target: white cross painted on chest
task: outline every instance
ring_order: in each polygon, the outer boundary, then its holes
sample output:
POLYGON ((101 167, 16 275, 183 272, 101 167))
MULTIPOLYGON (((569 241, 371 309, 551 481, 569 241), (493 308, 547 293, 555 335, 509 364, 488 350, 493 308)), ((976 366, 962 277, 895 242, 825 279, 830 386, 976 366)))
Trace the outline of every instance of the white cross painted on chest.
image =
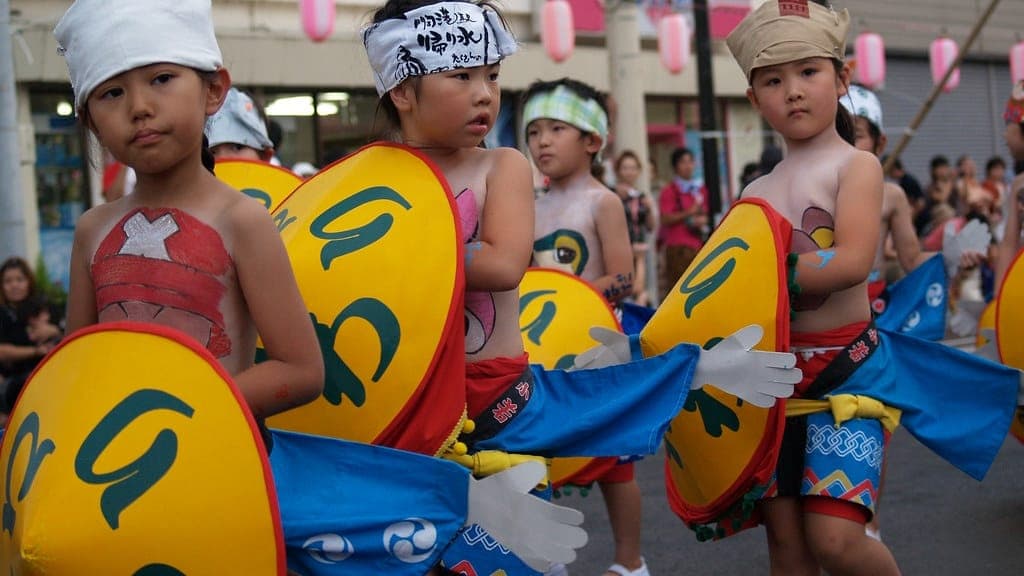
POLYGON ((124 222, 123 229, 126 235, 126 240, 117 254, 124 255, 136 255, 148 258, 172 261, 167 251, 166 240, 180 229, 171 214, 166 214, 151 222, 140 211, 124 222))

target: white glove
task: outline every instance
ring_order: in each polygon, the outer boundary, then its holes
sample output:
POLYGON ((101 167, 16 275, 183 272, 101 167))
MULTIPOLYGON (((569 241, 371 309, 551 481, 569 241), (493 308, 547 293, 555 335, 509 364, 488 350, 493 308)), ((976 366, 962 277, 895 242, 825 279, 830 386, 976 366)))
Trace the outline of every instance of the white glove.
POLYGON ((962 256, 966 253, 973 253, 982 255, 986 253, 992 237, 989 227, 980 221, 972 219, 958 233, 954 233, 955 225, 953 221, 948 222, 943 231, 942 253, 948 277, 953 278, 959 269, 962 256))
POLYGON ((590 336, 600 344, 578 355, 574 361, 574 369, 593 369, 626 363, 631 360, 631 353, 628 335, 611 329, 595 326, 589 330, 590 336))
POLYGON ((996 333, 994 329, 990 328, 984 328, 979 331, 979 336, 987 341, 983 346, 975 350, 975 355, 997 363, 1001 363, 998 351, 998 346, 996 333))
POLYGON ((763 329, 758 325, 751 325, 741 329, 708 350, 702 349, 691 386, 694 390, 706 384, 711 384, 756 406, 766 408, 773 406, 777 399, 792 396, 795 384, 801 381, 803 372, 795 367, 796 357, 791 353, 769 352, 751 350, 763 338, 763 329))
POLYGON ((963 337, 976 334, 981 315, 984 309, 985 303, 980 301, 960 300, 957 304, 956 311, 948 317, 948 324, 951 331, 958 337, 963 337))
POLYGON ((583 521, 583 514, 575 509, 558 506, 528 493, 546 476, 545 466, 539 462, 526 462, 480 480, 470 477, 467 525, 478 524, 535 571, 545 572, 552 563, 571 563, 576 557, 576 549, 586 545, 587 533, 579 526, 583 521))

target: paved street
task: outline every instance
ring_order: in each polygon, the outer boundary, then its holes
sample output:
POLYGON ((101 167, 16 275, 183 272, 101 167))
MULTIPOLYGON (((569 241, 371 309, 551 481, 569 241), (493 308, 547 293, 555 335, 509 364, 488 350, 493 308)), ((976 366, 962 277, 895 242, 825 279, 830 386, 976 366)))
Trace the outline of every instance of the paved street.
MULTIPOLYGON (((1021 575, 1024 570, 1024 446, 1009 438, 983 483, 979 483, 946 464, 900 428, 891 441, 889 475, 881 503, 882 536, 894 553, 904 575, 1021 575)), ((664 494, 662 454, 638 464, 638 475, 644 495, 644 552, 653 576, 696 574, 742 576, 767 574, 768 559, 763 529, 750 530, 720 542, 700 543, 669 509, 664 494)), ((601 496, 596 490, 585 497, 575 495, 559 500, 584 510, 590 542, 568 571, 574 576, 600 576, 612 559, 612 541, 601 496)))

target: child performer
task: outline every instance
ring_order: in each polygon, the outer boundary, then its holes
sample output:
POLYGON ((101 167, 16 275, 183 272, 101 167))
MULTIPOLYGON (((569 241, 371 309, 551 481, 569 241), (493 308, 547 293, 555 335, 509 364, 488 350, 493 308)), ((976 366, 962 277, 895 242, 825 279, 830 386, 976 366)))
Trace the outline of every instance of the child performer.
MULTIPOLYGON (((909 274, 937 254, 922 251, 913 226, 912 208, 902 188, 893 181, 885 181, 883 191, 881 228, 878 247, 869 280, 868 291, 874 314, 882 314, 886 302, 879 300, 886 288, 883 266, 885 257, 883 248, 890 235, 901 267, 909 274)), ((854 119, 854 147, 880 156, 885 150, 887 139, 883 131, 881 102, 873 92, 859 85, 851 85, 846 95, 839 100, 854 119)), ((963 231, 955 238, 948 239, 943 246, 943 259, 950 278, 954 277, 958 268, 976 267, 984 256, 980 251, 985 249, 990 239, 980 222, 965 231, 978 233, 970 241, 963 231)), ((878 501, 876 497, 874 514, 866 527, 867 534, 879 539, 878 501)), ((945 307, 941 306, 943 317, 945 307)))
MULTIPOLYGON (((935 252, 922 251, 920 242, 913 227, 912 210, 906 195, 899 185, 891 181, 885 181, 883 192, 881 230, 878 249, 869 279, 869 296, 874 300, 885 288, 883 247, 890 235, 901 267, 905 273, 909 273, 934 256, 935 252)), ((887 138, 882 129, 882 111, 879 99, 873 92, 859 85, 851 85, 846 96, 840 98, 840 102, 854 120, 854 147, 879 156, 886 150, 887 138)), ((979 222, 967 230, 979 232, 967 246, 962 243, 969 238, 964 236, 951 243, 943 243, 943 254, 948 276, 953 279, 958 269, 976 267, 985 256, 984 252, 991 237, 979 222)))
MULTIPOLYGON (((871 315, 867 294, 867 281, 877 249, 882 205, 882 171, 876 156, 852 147, 852 123, 837 101, 848 92, 849 68, 842 63, 849 15, 805 0, 793 2, 768 1, 746 17, 728 38, 728 44, 749 82, 748 100, 786 141, 787 156, 773 171, 749 184, 743 196, 763 198, 793 224, 792 250, 800 254, 794 269, 801 292, 793 295, 792 344, 805 375, 794 396, 809 395, 820 371, 847 345, 868 329, 871 315)), ((833 575, 899 574, 895 560, 884 544, 865 535, 864 523, 869 519, 880 472, 877 466, 841 461, 842 470, 870 482, 872 497, 866 503, 802 493, 803 474, 812 471, 823 478, 836 469, 815 469, 804 449, 809 427, 789 418, 778 465, 774 497, 762 502, 762 515, 767 528, 772 574, 802 575, 819 574, 822 569, 833 575)), ((885 440, 881 422, 858 419, 845 423, 874 438, 880 452, 885 440)))
MULTIPOLYGON (((588 85, 568 78, 552 82, 534 82, 524 94, 523 125, 530 152, 541 173, 549 179, 548 192, 537 199, 534 259, 537 265, 564 270, 587 281, 613 305, 632 293, 632 254, 626 219, 619 198, 592 175, 591 169, 608 139, 608 117, 602 95, 588 85)), ((634 463, 617 464, 603 477, 597 479, 607 507, 615 542, 614 564, 605 573, 624 576, 646 576, 648 572, 640 551, 641 531, 641 493, 634 475, 634 463)))
MULTIPOLYGON (((516 42, 490 4, 464 1, 389 0, 375 15, 362 35, 383 108, 404 143, 423 152, 439 169, 456 197, 466 243, 466 312, 467 414, 476 427, 460 436, 470 453, 451 457, 477 469, 477 457, 500 456, 508 457, 609 456, 621 452, 652 454, 671 417, 680 410, 688 387, 710 381, 741 382, 753 389, 748 397, 773 403, 776 396, 787 396, 792 365, 778 355, 742 348, 730 366, 747 365, 731 376, 696 377, 697 359, 707 357, 696 345, 682 345, 646 362, 652 374, 644 384, 622 392, 623 374, 634 368, 614 366, 602 370, 536 372, 529 366, 520 331, 518 285, 530 262, 534 222, 532 178, 528 163, 520 152, 508 148, 484 149, 479 146, 497 117, 500 96, 498 78, 502 59, 517 50, 516 42), (629 421, 612 433, 594 434, 604 421, 629 421), (449 37, 463 38, 464 42, 448 42, 449 37), (589 418, 574 418, 569 415, 588 414, 589 418)), ((623 210, 614 195, 608 191, 621 226, 623 274, 629 274, 631 257, 623 210)), ((626 296, 628 279, 623 277, 614 292, 626 296)), ((445 555, 446 566, 465 565, 453 555, 445 555)), ((474 571, 490 573, 498 569, 517 574, 503 566, 485 570, 478 565, 474 571)), ((726 365, 712 361, 700 364, 713 367, 726 365)))
POLYGON ((209 0, 181 0, 174 3, 143 1, 104 2, 79 0, 68 10, 54 31, 68 64, 79 117, 116 159, 134 169, 139 179, 133 194, 89 210, 78 222, 73 246, 67 332, 97 323, 127 320, 161 324, 180 330, 203 344, 233 377, 257 421, 315 399, 322 389, 324 372, 318 344, 276 227, 264 207, 219 181, 211 172, 213 159, 203 145, 203 130, 208 116, 218 111, 231 85, 215 38, 209 0), (257 332, 261 337, 270 360, 254 366, 257 332))
MULTIPOLYGON (((1010 192, 1004 208, 1005 227, 1004 234, 998 249, 995 286, 998 291, 1007 272, 1021 246, 1021 222, 1024 215, 1024 173, 1017 175, 1010 186, 1010 192)), ((1015 85, 1006 106, 1004 117, 1006 123, 1005 138, 1009 150, 1016 163, 1024 162, 1024 79, 1015 85)))
POLYGON ((229 91, 220 109, 208 119, 205 130, 210 151, 217 160, 236 159, 247 159, 257 161, 269 162, 274 154, 274 147, 268 135, 265 121, 259 109, 248 95, 233 87, 229 91))

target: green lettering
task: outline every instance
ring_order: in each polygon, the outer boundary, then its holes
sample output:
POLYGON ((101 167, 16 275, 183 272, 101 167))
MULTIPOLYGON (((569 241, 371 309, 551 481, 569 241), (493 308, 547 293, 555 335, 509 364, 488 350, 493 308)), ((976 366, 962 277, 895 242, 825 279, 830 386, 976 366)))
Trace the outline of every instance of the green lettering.
POLYGON ((120 514, 159 481, 173 465, 176 459, 178 443, 177 435, 169 429, 161 430, 149 448, 135 460, 116 470, 105 473, 93 472, 94 465, 108 446, 136 419, 146 413, 157 410, 170 410, 191 418, 195 410, 178 398, 159 390, 146 389, 134 392, 122 401, 100 420, 83 442, 75 459, 75 473, 83 481, 90 484, 109 484, 100 498, 101 511, 111 529, 118 529, 120 514))
POLYGON ((12 502, 11 493, 14 462, 22 442, 26 436, 31 435, 32 439, 29 449, 29 459, 17 500, 19 503, 25 499, 42 464, 44 458, 55 451, 56 445, 50 438, 39 442, 39 415, 35 412, 31 412, 24 419, 15 435, 7 466, 5 491, 2 518, 2 530, 12 534, 16 520, 16 515, 12 502))
POLYGON ((368 322, 373 328, 377 335, 381 350, 381 354, 371 380, 376 383, 381 379, 393 360, 401 340, 401 327, 397 317, 385 304, 375 298, 362 298, 353 302, 343 309, 335 319, 331 326, 319 323, 315 315, 311 314, 325 364, 325 386, 323 394, 326 400, 334 405, 340 405, 344 396, 348 396, 357 408, 365 403, 365 387, 361 379, 356 375, 335 350, 334 345, 339 330, 346 321, 352 318, 359 318, 368 322))
POLYGON ((716 272, 710 277, 694 285, 694 279, 714 260, 723 253, 733 248, 739 248, 745 251, 749 249, 749 245, 740 238, 734 237, 728 239, 717 247, 706 257, 694 267, 681 284, 679 290, 681 294, 688 295, 684 304, 684 315, 689 319, 694 308, 718 289, 730 276, 736 265, 735 259, 731 258, 716 272))
POLYGON ((531 322, 524 324, 522 316, 523 311, 536 299, 543 296, 555 294, 556 290, 536 290, 523 295, 520 301, 520 316, 521 332, 526 334, 528 339, 536 345, 541 345, 540 339, 553 320, 557 312, 557 305, 552 301, 544 302, 541 310, 537 317, 531 322))
POLYGON ((389 231, 395 218, 389 214, 380 214, 370 222, 358 227, 329 233, 326 228, 336 220, 359 206, 378 200, 387 200, 399 205, 407 210, 411 209, 411 204, 390 187, 374 186, 363 190, 339 202, 319 215, 310 225, 310 231, 315 237, 328 240, 321 250, 321 263, 324 270, 328 270, 335 259, 363 248, 377 241, 389 231))

